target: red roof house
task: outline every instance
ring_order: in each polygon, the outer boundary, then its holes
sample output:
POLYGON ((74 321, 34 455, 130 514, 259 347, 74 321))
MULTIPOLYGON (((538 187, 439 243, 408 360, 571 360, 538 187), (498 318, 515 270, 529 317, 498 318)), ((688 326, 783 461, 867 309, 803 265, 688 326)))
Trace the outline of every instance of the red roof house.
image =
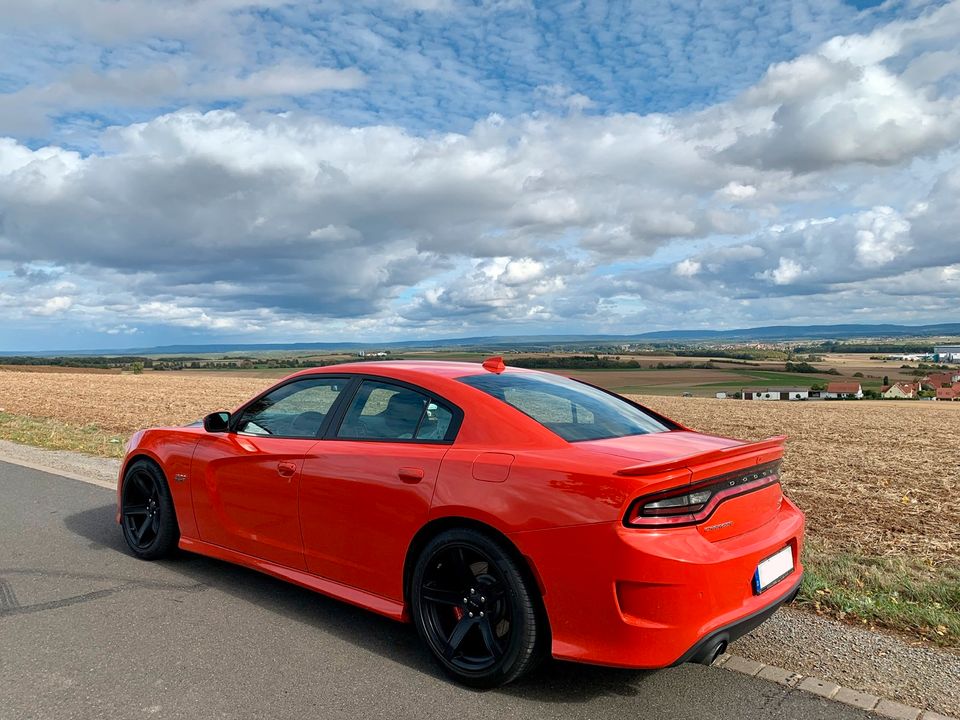
POLYGON ((955 383, 952 387, 946 388, 937 388, 936 393, 936 397, 938 401, 960 401, 960 383, 955 383))
POLYGON ((937 389, 952 385, 960 381, 960 371, 949 371, 945 372, 931 374, 923 379, 923 383, 930 385, 933 389, 937 389))
POLYGON ((863 393, 860 383, 856 382, 829 382, 824 394, 828 398, 855 398, 859 399, 863 397, 863 393))
POLYGON ((914 398, 920 388, 919 384, 899 382, 889 386, 882 386, 881 393, 884 398, 892 399, 901 398, 914 398))

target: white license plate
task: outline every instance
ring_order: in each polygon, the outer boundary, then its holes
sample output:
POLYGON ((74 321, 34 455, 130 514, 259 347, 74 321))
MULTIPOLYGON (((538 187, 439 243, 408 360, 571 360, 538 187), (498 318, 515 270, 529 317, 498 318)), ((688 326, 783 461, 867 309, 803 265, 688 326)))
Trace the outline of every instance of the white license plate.
POLYGON ((759 594, 791 573, 794 568, 792 549, 788 546, 769 557, 761 561, 758 565, 754 575, 753 581, 754 593, 759 594))

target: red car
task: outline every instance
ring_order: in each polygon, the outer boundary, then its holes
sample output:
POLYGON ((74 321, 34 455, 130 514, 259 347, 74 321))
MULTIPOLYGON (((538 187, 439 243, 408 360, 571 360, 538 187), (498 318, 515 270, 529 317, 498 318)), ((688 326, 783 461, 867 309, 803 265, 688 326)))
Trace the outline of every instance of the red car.
POLYGON ((117 520, 132 551, 143 559, 159 558, 178 548, 237 563, 415 625, 425 643, 448 674, 472 686, 495 686, 517 678, 547 654, 567 660, 633 668, 659 668, 688 661, 711 662, 731 641, 756 626, 797 594, 804 516, 782 493, 779 478, 783 437, 750 443, 694 432, 638 404, 591 385, 547 373, 505 367, 498 357, 480 364, 444 362, 369 362, 312 369, 294 374, 231 413, 215 413, 192 426, 141 431, 131 439, 119 479, 117 520))

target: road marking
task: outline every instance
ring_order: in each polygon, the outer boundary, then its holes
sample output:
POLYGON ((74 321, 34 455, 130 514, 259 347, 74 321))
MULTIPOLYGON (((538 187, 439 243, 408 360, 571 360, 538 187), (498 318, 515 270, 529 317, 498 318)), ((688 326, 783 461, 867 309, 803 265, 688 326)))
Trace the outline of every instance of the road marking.
POLYGON ((0 613, 9 610, 19 608, 20 606, 13 589, 7 581, 0 576, 0 613))

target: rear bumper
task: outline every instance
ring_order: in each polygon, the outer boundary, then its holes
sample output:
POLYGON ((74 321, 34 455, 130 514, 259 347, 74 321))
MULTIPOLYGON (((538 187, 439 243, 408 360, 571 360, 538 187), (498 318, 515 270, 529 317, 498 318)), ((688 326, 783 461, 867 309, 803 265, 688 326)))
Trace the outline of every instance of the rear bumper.
POLYGON ((759 626, 773 615, 782 605, 793 601, 799 591, 802 578, 798 578, 794 582, 789 592, 766 607, 744 618, 711 633, 698 642, 672 664, 674 666, 689 662, 709 664, 733 642, 759 626))
POLYGON ((553 655, 557 658, 611 666, 654 669, 700 658, 725 639, 727 643, 756 627, 796 595, 803 569, 800 561, 804 524, 803 514, 785 497, 781 507, 768 522, 743 534, 717 541, 708 540, 696 527, 645 530, 626 528, 620 523, 596 524, 521 533, 510 535, 537 573, 550 623, 553 655), (752 579, 758 563, 784 547, 791 547, 795 570, 759 595, 753 592, 752 579))

